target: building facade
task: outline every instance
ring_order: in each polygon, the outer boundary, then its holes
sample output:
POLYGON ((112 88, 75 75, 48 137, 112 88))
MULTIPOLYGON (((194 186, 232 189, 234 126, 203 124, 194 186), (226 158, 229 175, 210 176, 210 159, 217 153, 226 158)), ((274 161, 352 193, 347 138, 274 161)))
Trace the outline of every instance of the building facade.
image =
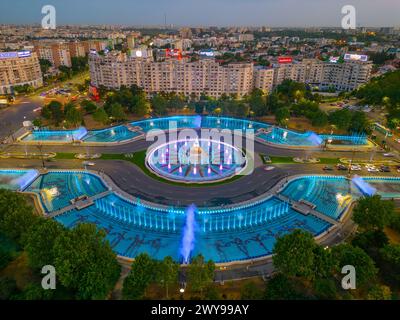
POLYGON ((129 57, 125 54, 121 53, 111 53, 104 56, 92 53, 89 57, 89 65, 92 84, 95 86, 103 86, 116 89, 122 86, 127 86, 136 85, 144 89, 146 93, 151 94, 159 92, 173 92, 187 96, 193 96, 198 97, 202 94, 217 98, 224 94, 231 95, 243 96, 251 92, 253 85, 254 68, 252 63, 234 63, 223 66, 211 59, 202 59, 198 61, 191 62, 184 60, 170 59, 160 62, 155 62, 150 58, 143 59, 136 57, 129 57))
POLYGON ((14 87, 18 86, 27 85, 37 88, 43 85, 42 75, 38 58, 36 53, 26 52, 0 52, 0 94, 12 94, 14 91, 14 87))
POLYGON ((317 59, 305 59, 299 62, 284 63, 268 67, 255 66, 248 62, 233 63, 222 65, 213 59, 202 59, 192 62, 185 59, 176 59, 170 58, 163 61, 154 61, 152 57, 145 57, 141 55, 129 55, 119 52, 111 52, 105 55, 94 53, 89 55, 89 63, 92 85, 116 89, 125 86, 137 85, 150 95, 159 92, 173 92, 187 96, 199 97, 203 94, 216 98, 220 97, 224 94, 242 97, 256 88, 268 93, 285 79, 289 79, 315 86, 319 86, 323 89, 331 86, 340 91, 350 91, 369 81, 372 66, 371 62, 349 61, 342 63, 323 62, 317 59))
POLYGON ((274 66, 274 86, 279 85, 283 80, 288 79, 320 87, 320 89, 325 89, 332 87, 338 91, 351 91, 356 89, 363 84, 367 83, 370 79, 373 65, 371 61, 361 61, 351 60, 340 63, 334 62, 326 62, 316 59, 305 59, 299 62, 296 61, 291 63, 283 64, 278 64, 274 66))

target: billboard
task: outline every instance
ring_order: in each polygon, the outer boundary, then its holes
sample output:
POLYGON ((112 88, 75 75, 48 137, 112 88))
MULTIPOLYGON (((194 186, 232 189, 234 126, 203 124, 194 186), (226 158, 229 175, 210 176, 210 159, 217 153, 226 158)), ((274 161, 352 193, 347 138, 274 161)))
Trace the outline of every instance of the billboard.
POLYGON ((336 56, 332 56, 329 58, 329 62, 334 63, 338 63, 340 59, 340 56, 334 57, 336 56))
POLYGON ((23 58, 32 56, 30 51, 20 51, 18 52, 0 52, 0 59, 15 58, 23 58))
POLYGON ((291 57, 279 57, 278 59, 278 63, 281 64, 286 64, 291 63, 293 62, 293 58, 291 57))
POLYGON ((199 53, 200 57, 209 58, 215 57, 215 52, 212 50, 200 50, 199 53))
POLYGON ((169 58, 177 58, 178 60, 182 59, 182 53, 180 49, 166 49, 166 57, 169 58))
POLYGON ((352 54, 346 53, 344 56, 344 60, 349 61, 360 61, 364 62, 368 61, 368 56, 366 55, 352 54))

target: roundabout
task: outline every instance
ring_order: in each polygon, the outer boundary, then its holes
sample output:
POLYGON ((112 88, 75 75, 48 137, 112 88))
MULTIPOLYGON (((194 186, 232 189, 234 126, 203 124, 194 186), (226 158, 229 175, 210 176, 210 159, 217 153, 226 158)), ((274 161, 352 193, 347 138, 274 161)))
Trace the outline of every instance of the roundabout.
POLYGON ((240 175, 247 164, 246 156, 243 151, 227 143, 216 141, 209 139, 186 139, 184 140, 174 141, 163 144, 149 151, 146 157, 146 165, 156 174, 169 180, 190 183, 198 183, 222 181, 236 175, 240 175))

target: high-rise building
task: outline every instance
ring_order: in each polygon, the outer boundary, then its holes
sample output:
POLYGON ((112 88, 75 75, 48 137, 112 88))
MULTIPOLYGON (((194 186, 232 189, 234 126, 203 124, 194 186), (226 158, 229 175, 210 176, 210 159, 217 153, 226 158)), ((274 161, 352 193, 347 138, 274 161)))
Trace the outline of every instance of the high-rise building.
POLYGON ((70 49, 68 44, 63 42, 50 43, 40 42, 34 42, 35 51, 40 59, 45 59, 51 62, 54 67, 57 68, 60 66, 72 67, 70 49))
POLYGON ((318 86, 322 89, 333 87, 339 91, 351 91, 358 88, 361 85, 368 82, 371 76, 372 62, 368 61, 354 60, 349 59, 341 63, 337 62, 326 62, 316 59, 305 59, 301 61, 293 61, 289 63, 276 64, 274 67, 274 86, 281 84, 284 79, 290 79, 295 81, 318 86))
POLYGON ((203 93, 215 98, 219 97, 223 94, 242 96, 251 92, 253 88, 253 65, 250 63, 234 63, 223 66, 211 59, 204 59, 193 62, 188 62, 187 60, 169 59, 162 62, 155 62, 150 58, 146 59, 134 57, 130 57, 125 54, 112 52, 104 56, 93 54, 89 55, 89 64, 92 84, 96 86, 104 86, 108 88, 120 88, 122 85, 127 86, 136 85, 144 89, 146 93, 150 94, 160 92, 174 92, 180 94, 199 97, 203 93))
POLYGON ((37 88, 43 85, 42 75, 38 58, 35 52, 24 51, 22 52, 0 52, 0 94, 10 94, 14 92, 14 87, 18 86, 27 85, 37 88))

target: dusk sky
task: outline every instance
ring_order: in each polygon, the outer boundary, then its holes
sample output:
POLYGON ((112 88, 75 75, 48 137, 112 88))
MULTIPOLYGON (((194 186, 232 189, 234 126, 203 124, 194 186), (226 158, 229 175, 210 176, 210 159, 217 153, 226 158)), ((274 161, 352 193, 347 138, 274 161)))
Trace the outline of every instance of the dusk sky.
POLYGON ((310 26, 340 26, 342 16, 341 11, 342 6, 348 4, 354 5, 357 10, 357 26, 395 26, 400 25, 400 0, 240 0, 146 0, 140 1, 131 0, 0 0, 0 23, 40 23, 42 17, 41 12, 42 5, 53 4, 57 11, 57 24, 114 24, 137 25, 164 25, 164 14, 167 14, 167 23, 177 26, 203 26, 262 25, 274 27, 281 26, 293 27, 310 26))

